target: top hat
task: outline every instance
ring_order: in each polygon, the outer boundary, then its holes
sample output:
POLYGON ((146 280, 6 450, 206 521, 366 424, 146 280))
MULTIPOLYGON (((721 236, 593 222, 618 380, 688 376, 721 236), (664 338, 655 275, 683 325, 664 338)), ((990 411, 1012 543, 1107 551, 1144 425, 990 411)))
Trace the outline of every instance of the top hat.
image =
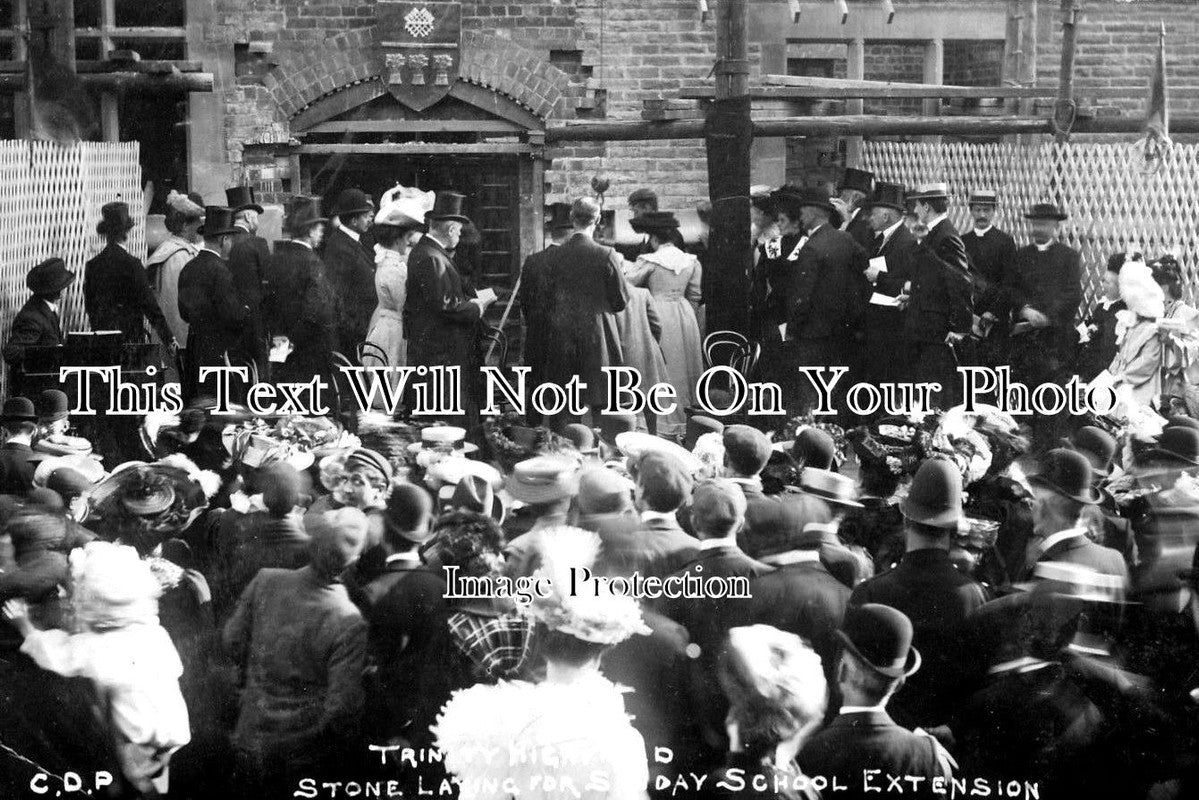
POLYGON ((823 499, 830 503, 855 508, 861 508, 862 504, 854 499, 856 494, 856 485, 853 479, 829 470, 808 467, 801 472, 799 480, 799 488, 806 494, 823 499))
POLYGON ((955 530, 962 515, 962 481, 960 472, 954 465, 944 459, 929 459, 919 466, 909 488, 908 495, 900 502, 900 510, 906 518, 921 524, 955 530))
POLYGON ((210 238, 233 234, 239 230, 233 226, 233 210, 229 208, 216 206, 207 206, 205 210, 204 221, 199 230, 202 236, 210 238))
POLYGON ((557 202, 546 205, 545 228, 552 231, 573 228, 573 224, 570 217, 571 206, 567 203, 560 202, 557 202))
POLYGON ((1051 219, 1059 221, 1067 220, 1068 216, 1056 204, 1050 203, 1036 203, 1024 215, 1026 219, 1051 219))
POLYGON ((650 211, 629 221, 630 227, 636 232, 646 234, 654 232, 675 229, 679 228, 679 222, 672 212, 656 211, 650 211))
POLYGON ((1106 477, 1110 474, 1112 462, 1117 450, 1117 442, 1111 435, 1101 429, 1094 426, 1085 426, 1076 431, 1072 437, 1063 444, 1083 454, 1091 464, 1093 472, 1097 477, 1106 477))
POLYGON ((33 402, 26 397, 15 396, 5 400, 0 411, 0 423, 9 422, 37 422, 37 416, 33 402))
POLYGON ((122 201, 115 201, 103 205, 101 209, 102 220, 96 226, 97 232, 106 236, 125 233, 134 227, 134 222, 130 216, 128 204, 122 201))
POLYGON ((578 462, 574 459, 557 456, 539 456, 517 463, 505 484, 508 493, 514 500, 531 504, 541 504, 564 500, 575 495, 578 490, 578 462))
POLYGON ((805 206, 820 208, 827 211, 830 215, 830 220, 832 225, 839 228, 843 220, 841 212, 832 204, 831 200, 825 191, 812 187, 799 187, 792 185, 785 185, 771 194, 771 201, 775 209, 785 211, 789 209, 795 210, 805 206))
POLYGON ((437 191, 433 208, 427 214, 427 219, 431 221, 456 221, 466 224, 470 222, 469 218, 463 215, 463 206, 465 199, 465 195, 448 191, 437 191))
POLYGON ((997 191, 991 189, 980 188, 972 191, 969 196, 968 205, 997 205, 998 201, 997 191))
POLYGON ((45 295, 50 296, 58 294, 75 279, 76 274, 67 269, 64 259, 55 257, 46 260, 33 267, 27 275, 26 284, 30 291, 39 296, 45 295))
POLYGON ((876 185, 873 197, 867 199, 863 205, 863 209, 867 210, 873 207, 884 207, 893 209, 902 214, 906 211, 905 187, 899 184, 879 181, 876 185))
POLYGON ((1102 498, 1101 492, 1093 485, 1093 472, 1090 461, 1082 453, 1066 448, 1056 448, 1045 453, 1041 459, 1039 472, 1030 477, 1030 482, 1052 490, 1079 503, 1090 505, 1097 504, 1102 498))
POLYGON ((252 210, 260 214, 264 211, 263 207, 256 202, 253 188, 248 186, 229 187, 225 190, 227 201, 227 206, 232 209, 234 214, 244 210, 252 210))
POLYGON ((841 627, 837 634, 847 650, 877 672, 889 678, 909 677, 919 669, 921 661, 920 653, 911 646, 913 634, 912 623, 906 615, 891 607, 879 604, 866 604, 859 606, 849 606, 841 627))
POLYGON ((874 183, 875 177, 873 172, 854 168, 846 168, 838 187, 838 191, 847 189, 859 191, 869 196, 874 189, 874 183))
POLYGON ((330 216, 337 217, 355 215, 375 211, 374 205, 369 196, 361 190, 356 188, 349 188, 342 191, 337 197, 330 210, 330 216))
POLYGON ((328 223, 328 218, 322 215, 320 207, 320 199, 311 197, 297 196, 289 200, 286 211, 285 226, 290 235, 301 235, 314 224, 328 223))
POLYGON ((949 188, 947 182, 931 182, 918 185, 915 191, 908 194, 907 199, 911 201, 932 199, 949 197, 949 188))
POLYGON ((1149 460, 1157 459, 1184 463, 1193 466, 1199 466, 1199 430, 1188 426, 1170 426, 1165 429, 1159 438, 1156 447, 1145 452, 1144 457, 1149 460))
POLYGON ((69 415, 69 403, 68 396, 60 390, 48 389, 40 393, 37 399, 36 406, 38 421, 44 424, 66 419, 69 415))

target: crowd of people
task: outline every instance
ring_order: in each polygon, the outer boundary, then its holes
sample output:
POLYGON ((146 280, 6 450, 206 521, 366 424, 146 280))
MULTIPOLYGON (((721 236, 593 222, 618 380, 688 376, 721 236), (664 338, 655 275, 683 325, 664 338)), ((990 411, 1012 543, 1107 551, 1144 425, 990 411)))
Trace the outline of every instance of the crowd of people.
POLYGON ((947 187, 931 183, 912 192, 848 169, 835 197, 819 188, 754 188, 754 267, 743 276, 760 367, 785 389, 787 419, 714 418, 694 408, 694 383, 704 366, 705 288, 729 279, 644 188, 628 198, 640 243, 618 249, 596 240, 602 209, 588 197, 546 208, 547 248, 526 260, 516 292, 532 383, 587 380, 592 407, 604 406, 602 366, 624 365, 676 387, 678 410, 662 415, 478 416, 433 420, 361 409, 324 418, 216 413, 198 368, 244 362, 277 382, 333 374, 333 354, 351 352, 364 364, 479 367, 483 315, 495 298, 459 260, 465 197, 396 187, 378 203, 357 189, 287 203, 286 239, 271 247, 254 232, 260 208, 246 189, 230 189, 226 207, 172 194, 165 240, 143 264, 124 244, 133 223, 123 203, 105 205, 99 229, 109 242, 83 274, 90 327, 177 351, 187 408, 138 420, 136 435, 108 446, 81 436, 62 390, 28 391, 21 372, 28 349, 62 342, 57 302, 75 276, 57 259, 29 272, 31 294, 3 347, 12 380, 0 414, 0 693, 0 795, 21 797, 33 786, 116 797, 302 797, 431 795, 477 800, 575 798, 966 796, 1189 798, 1199 789, 1199 431, 1193 411, 1194 316, 1177 259, 1126 253, 1107 262, 1106 296, 1079 322, 1083 275, 1079 254, 1054 239, 1064 212, 1048 203, 1028 209, 1033 241, 1023 248, 992 225, 997 196, 980 190, 969 198, 976 229, 960 237, 946 218, 947 187), (1119 388, 1120 413, 1020 420, 994 406, 960 407, 950 372, 960 364, 1006 365, 1031 384, 1079 376, 1119 388), (870 382, 937 380, 945 388, 932 407, 899 417, 815 419, 797 367, 840 364, 870 382), (71 787, 69 775, 106 776, 94 786, 71 787), (612 587, 657 586, 640 597, 612 587))

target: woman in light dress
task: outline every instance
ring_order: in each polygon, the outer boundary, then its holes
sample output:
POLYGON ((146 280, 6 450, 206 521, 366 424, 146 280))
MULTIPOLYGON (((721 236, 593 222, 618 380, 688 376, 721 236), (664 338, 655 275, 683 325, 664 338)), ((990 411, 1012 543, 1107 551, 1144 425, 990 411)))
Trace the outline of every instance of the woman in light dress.
MULTIPOLYGON (((198 195, 184 195, 172 190, 166 199, 167 207, 164 224, 171 235, 157 247, 146 262, 148 280, 173 336, 181 346, 178 355, 179 363, 183 362, 189 327, 181 317, 178 305, 178 280, 183 267, 198 254, 199 247, 196 241, 204 216, 203 205, 198 195)), ((173 382, 180 378, 177 374, 172 375, 173 368, 169 367, 166 379, 173 382)))
MULTIPOLYGON (((696 256, 683 252, 678 220, 670 212, 650 212, 630 221, 635 231, 647 234, 653 251, 642 256, 631 266, 626 267, 626 278, 632 284, 650 289, 661 324, 660 346, 671 384, 675 387, 678 406, 684 408, 693 405, 695 386, 703 370, 698 312, 701 295, 702 268, 696 256)), ((685 432, 685 421, 674 420, 657 433, 673 438, 685 432)))
MULTIPOLYGON (((369 348, 363 353, 362 364, 366 367, 397 367, 406 365, 406 345, 402 317, 406 294, 407 266, 406 259, 411 248, 421 237, 424 230, 424 214, 432 208, 433 194, 397 186, 382 197, 372 230, 376 237, 375 252, 376 271, 375 276, 378 304, 370 322, 366 342, 379 348, 386 357, 386 364, 376 350, 369 348)), ((383 407, 385 403, 381 393, 375 396, 375 407, 383 407)), ((398 385, 399 377, 393 374, 388 376, 393 385, 398 385)))

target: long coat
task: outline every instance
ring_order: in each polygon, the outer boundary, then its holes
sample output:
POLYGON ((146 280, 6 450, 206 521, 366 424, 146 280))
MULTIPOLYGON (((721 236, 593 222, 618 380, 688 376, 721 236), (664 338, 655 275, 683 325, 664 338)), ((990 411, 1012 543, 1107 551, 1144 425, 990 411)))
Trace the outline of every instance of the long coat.
POLYGON ((236 747, 257 755, 269 764, 302 773, 305 768, 332 762, 336 753, 354 753, 364 706, 363 674, 367 651, 368 626, 341 584, 322 581, 310 566, 295 570, 262 569, 240 597, 236 610, 224 628, 224 643, 245 676, 241 710, 233 737, 236 747))
POLYGON ((336 302, 338 338, 343 348, 352 349, 366 340, 370 321, 378 302, 375 284, 375 270, 373 256, 364 246, 339 228, 328 236, 322 252, 322 257, 336 302))
POLYGON ((271 258, 270 248, 265 239, 241 228, 232 237, 232 243, 228 263, 233 282, 243 303, 252 309, 240 349, 244 356, 263 363, 267 353, 265 330, 260 312, 262 304, 267 267, 271 258))
POLYGON ((223 354, 237 345, 242 336, 249 309, 240 299, 225 261, 212 250, 202 250, 182 270, 179 280, 179 307, 181 318, 190 325, 188 350, 194 366, 223 365, 223 354))
POLYGON ((866 265, 866 253, 850 235, 829 225, 822 225, 812 232, 799 250, 787 284, 786 305, 787 338, 799 340, 845 340, 861 312, 863 303, 861 296, 862 271, 866 265))
POLYGON ((534 387, 544 381, 548 347, 545 332, 549 323, 545 316, 548 305, 546 294, 546 276, 549 265, 549 257, 556 245, 551 245, 547 249, 528 255, 521 269, 521 285, 516 297, 525 321, 524 364, 530 368, 530 382, 534 387))
POLYGON ((577 233, 547 255, 547 306, 545 310, 548 327, 545 337, 550 344, 547 356, 547 380, 564 385, 577 375, 587 385, 586 400, 596 411, 606 405, 605 382, 602 367, 624 365, 619 333, 612 315, 625 309, 628 294, 620 257, 612 248, 600 245, 584 234, 577 233))
POLYGON ((85 265, 84 294, 85 307, 93 330, 121 330, 125 342, 147 342, 144 321, 148 321, 163 343, 170 342, 172 335, 163 313, 151 288, 142 262, 116 243, 110 243, 85 265))
POLYGON ((901 223, 879 249, 868 254, 872 257, 885 258, 887 271, 880 273, 873 288, 863 283, 867 297, 859 324, 862 335, 862 379, 873 383, 910 381, 910 348, 905 336, 903 312, 900 308, 868 303, 869 297, 875 293, 892 297, 902 295, 904 286, 912 277, 915 254, 918 244, 914 235, 901 223))
POLYGON ((462 366, 464 381, 470 380, 470 371, 478 362, 477 342, 482 311, 478 304, 470 302, 471 294, 467 292, 451 255, 432 236, 424 236, 409 253, 403 328, 408 332, 409 366, 462 366))
POLYGON ((1004 300, 1015 321, 1020 310, 1027 305, 1048 317, 1048 326, 1012 336, 1011 345, 1014 378, 1033 386, 1048 381, 1063 382, 1072 368, 1077 337, 1073 322, 1082 298, 1080 254, 1061 242, 1054 242, 1043 252, 1032 244, 1019 249, 1008 282, 1003 288, 1004 300))
POLYGON ((285 362, 276 366, 273 375, 281 380, 306 381, 317 375, 327 375, 331 368, 332 353, 337 349, 336 328, 332 292, 325 277, 324 267, 318 255, 309 247, 294 241, 278 242, 273 256, 267 267, 263 306, 265 323, 270 336, 288 336, 294 349, 285 362))
POLYGON ((44 299, 35 296, 28 299, 14 318, 11 331, 2 351, 3 357, 9 366, 9 395, 20 394, 23 377, 23 363, 28 347, 53 347, 64 343, 59 317, 44 299))
POLYGON ((946 218, 931 229, 916 251, 913 260, 909 303, 905 317, 905 332, 913 343, 939 344, 944 342, 947 334, 951 332, 967 334, 972 328, 972 287, 971 268, 964 244, 951 223, 946 218))

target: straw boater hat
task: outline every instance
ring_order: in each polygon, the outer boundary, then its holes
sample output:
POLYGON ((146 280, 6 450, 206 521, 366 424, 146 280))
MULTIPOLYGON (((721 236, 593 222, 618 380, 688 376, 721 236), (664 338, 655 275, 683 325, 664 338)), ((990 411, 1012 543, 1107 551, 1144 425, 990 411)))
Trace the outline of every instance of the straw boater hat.
POLYGON ((997 205, 998 201, 998 197, 997 193, 994 189, 986 188, 977 188, 970 193, 968 201, 968 205, 997 205))
POLYGON ((425 449, 437 449, 461 452, 465 454, 475 453, 478 449, 478 445, 465 441, 466 430, 462 427, 435 425, 421 429, 421 441, 408 444, 408 453, 415 454, 425 449))
POLYGON ((846 476, 827 470, 811 468, 805 468, 801 474, 799 487, 805 494, 822 499, 832 504, 853 508, 861 508, 862 504, 856 500, 856 484, 854 480, 846 476))
POLYGON ((939 198, 946 198, 950 197, 948 184, 945 182, 928 182, 930 183, 919 184, 914 192, 908 193, 907 198, 910 201, 923 200, 939 198))
POLYGON ((689 472, 693 473, 702 467, 702 463, 691 452, 676 443, 647 433, 635 432, 628 432, 617 435, 615 443, 620 452, 634 463, 646 454, 652 452, 659 452, 673 456, 679 460, 689 472))
POLYGON ((579 464, 577 460, 559 456, 540 456, 517 463, 505 484, 509 496, 518 501, 531 504, 540 504, 554 502, 566 499, 575 495, 578 486, 579 464))

